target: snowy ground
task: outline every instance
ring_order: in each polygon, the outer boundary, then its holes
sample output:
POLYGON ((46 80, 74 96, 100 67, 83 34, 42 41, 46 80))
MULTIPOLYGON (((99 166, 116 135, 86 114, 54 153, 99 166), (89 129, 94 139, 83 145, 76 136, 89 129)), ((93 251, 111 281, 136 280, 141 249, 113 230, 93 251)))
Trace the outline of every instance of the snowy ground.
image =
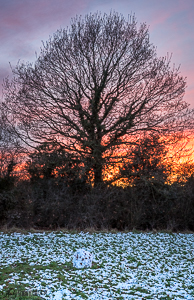
POLYGON ((140 233, 96 233, 92 234, 86 233, 73 234, 60 232, 53 233, 4 234, 0 232, 0 298, 5 299, 7 295, 16 295, 15 293, 23 293, 31 295, 28 299, 151 299, 194 299, 194 234, 140 233), (72 262, 73 253, 79 248, 83 248, 94 254, 95 258, 91 268, 83 269, 74 269, 72 262))

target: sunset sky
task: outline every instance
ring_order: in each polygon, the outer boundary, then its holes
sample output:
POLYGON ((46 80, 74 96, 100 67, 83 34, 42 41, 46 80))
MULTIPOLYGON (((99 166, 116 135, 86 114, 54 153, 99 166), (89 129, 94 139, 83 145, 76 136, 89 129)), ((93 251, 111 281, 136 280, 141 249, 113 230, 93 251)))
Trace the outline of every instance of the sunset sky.
MULTIPOLYGON (((172 61, 176 66, 181 65, 180 74, 187 78, 187 88, 185 96, 185 100, 190 103, 192 108, 194 108, 194 0, 95 0, 0 0, 0 77, 0 84, 2 85, 3 78, 9 75, 11 78, 11 71, 9 63, 14 67, 19 60, 32 62, 36 59, 35 52, 39 53, 42 41, 47 41, 49 37, 58 29, 68 26, 72 17, 98 11, 109 13, 111 9, 122 14, 126 17, 130 14, 135 14, 139 23, 146 22, 150 29, 150 37, 151 41, 157 48, 158 56, 164 56, 168 53, 173 54, 172 61)), ((2 99, 2 86, 0 92, 0 96, 2 99)))

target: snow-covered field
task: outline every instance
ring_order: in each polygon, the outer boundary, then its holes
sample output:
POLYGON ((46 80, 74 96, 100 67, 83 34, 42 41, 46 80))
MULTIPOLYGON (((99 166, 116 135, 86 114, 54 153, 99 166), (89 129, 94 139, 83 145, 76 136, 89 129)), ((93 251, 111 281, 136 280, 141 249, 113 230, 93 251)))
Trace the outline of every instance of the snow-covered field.
POLYGON ((29 299, 146 299, 194 299, 194 234, 143 233, 95 233, 91 234, 82 232, 77 234, 58 232, 50 233, 34 233, 22 234, 18 233, 8 234, 0 233, 0 299, 5 299, 7 294, 12 299, 17 299, 11 296, 17 293, 30 294, 29 299), (95 258, 91 268, 77 269, 73 267, 72 260, 73 255, 78 248, 83 248, 93 254, 95 258), (32 295, 39 295, 33 298, 32 295))

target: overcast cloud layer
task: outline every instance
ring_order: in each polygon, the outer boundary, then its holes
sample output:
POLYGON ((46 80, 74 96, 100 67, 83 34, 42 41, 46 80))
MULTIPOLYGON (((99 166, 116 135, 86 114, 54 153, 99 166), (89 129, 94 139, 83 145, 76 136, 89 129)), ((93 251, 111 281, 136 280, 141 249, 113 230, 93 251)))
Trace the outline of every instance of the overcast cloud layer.
MULTIPOLYGON (((165 0, 161 1, 153 0, 58 0, 0 0, 0 85, 2 85, 3 78, 9 75, 11 78, 11 71, 9 63, 14 67, 19 60, 32 62, 36 59, 35 52, 39 53, 41 45, 41 41, 47 41, 49 37, 59 28, 67 27, 70 23, 71 19, 77 15, 83 16, 87 13, 99 11, 109 13, 111 9, 123 14, 126 18, 128 14, 135 13, 138 23, 145 22, 150 26, 150 35, 151 41, 157 48, 158 56, 164 56, 168 53, 173 54, 172 61, 176 66, 181 65, 180 74, 187 78, 187 88, 185 96, 185 100, 191 104, 194 108, 194 8, 194 0, 165 0)), ((0 97, 2 93, 2 86, 0 89, 0 97)))

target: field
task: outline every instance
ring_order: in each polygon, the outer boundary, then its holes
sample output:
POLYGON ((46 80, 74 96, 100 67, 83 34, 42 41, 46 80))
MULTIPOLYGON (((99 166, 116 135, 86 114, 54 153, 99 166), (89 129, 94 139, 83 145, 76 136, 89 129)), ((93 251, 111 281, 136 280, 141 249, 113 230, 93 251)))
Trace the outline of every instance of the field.
POLYGON ((194 234, 172 233, 139 233, 135 232, 123 233, 69 233, 60 231, 47 233, 0 233, 0 299, 103 299, 194 299, 194 234), (72 257, 77 248, 83 248, 91 252, 95 257, 91 268, 83 269, 74 269, 72 262, 72 257))

